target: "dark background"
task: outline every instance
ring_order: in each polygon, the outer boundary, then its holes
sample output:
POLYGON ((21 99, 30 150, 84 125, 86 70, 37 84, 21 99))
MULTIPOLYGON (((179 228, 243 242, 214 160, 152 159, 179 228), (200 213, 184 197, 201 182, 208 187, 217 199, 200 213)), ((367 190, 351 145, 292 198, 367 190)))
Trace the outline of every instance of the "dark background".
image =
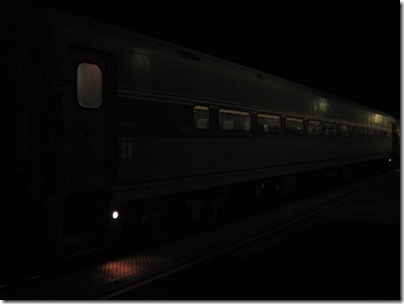
POLYGON ((398 3, 393 6, 392 1, 319 1, 315 0, 297 1, 287 0, 279 1, 166 1, 149 0, 137 1, 86 1, 44 0, 39 2, 58 9, 86 17, 189 48, 331 93, 391 114, 395 117, 400 118, 400 11, 398 3))

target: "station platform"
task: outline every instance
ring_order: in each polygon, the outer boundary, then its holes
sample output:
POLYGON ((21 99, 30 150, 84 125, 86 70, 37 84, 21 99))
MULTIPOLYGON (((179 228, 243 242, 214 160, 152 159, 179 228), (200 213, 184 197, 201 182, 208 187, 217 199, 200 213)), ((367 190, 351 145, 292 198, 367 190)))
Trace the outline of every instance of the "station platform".
POLYGON ((400 171, 397 170, 371 180, 361 189, 332 206, 310 216, 305 219, 247 245, 164 279, 116 297, 116 299, 148 299, 161 300, 165 299, 190 300, 396 300, 402 299, 401 293, 400 202, 400 171))
POLYGON ((146 299, 151 300, 243 300, 285 299, 289 300, 320 299, 326 300, 347 299, 375 300, 400 299, 400 171, 396 170, 371 179, 323 194, 267 213, 167 244, 138 251, 117 259, 83 268, 61 273, 56 272, 0 288, 0 299, 11 300, 146 299))

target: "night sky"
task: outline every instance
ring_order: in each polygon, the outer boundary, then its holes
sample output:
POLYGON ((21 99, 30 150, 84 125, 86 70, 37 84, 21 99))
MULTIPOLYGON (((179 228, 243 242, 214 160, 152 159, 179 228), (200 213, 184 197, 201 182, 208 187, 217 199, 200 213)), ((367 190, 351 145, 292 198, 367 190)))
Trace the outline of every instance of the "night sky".
POLYGON ((42 2, 58 9, 83 16, 192 49, 328 92, 391 114, 396 117, 400 117, 400 11, 398 3, 394 4, 390 1, 369 2, 347 1, 293 1, 289 0, 277 1, 151 1, 83 1, 43 0, 42 2))

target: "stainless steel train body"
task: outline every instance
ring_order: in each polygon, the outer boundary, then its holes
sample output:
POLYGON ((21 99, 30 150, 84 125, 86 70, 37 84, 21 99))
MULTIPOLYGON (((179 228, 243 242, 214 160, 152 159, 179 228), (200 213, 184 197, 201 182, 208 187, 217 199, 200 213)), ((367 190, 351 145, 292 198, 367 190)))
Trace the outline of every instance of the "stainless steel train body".
POLYGON ((4 164, 3 169, 4 223, 26 228, 15 236, 43 234, 42 243, 63 255, 69 237, 87 231, 98 231, 98 236, 107 240, 118 221, 124 221, 127 211, 140 200, 153 199, 177 193, 218 188, 238 183, 257 181, 281 176, 375 160, 391 158, 394 152, 396 123, 391 116, 301 85, 200 53, 123 30, 49 9, 17 8, 11 13, 16 15, 16 22, 10 26, 7 38, 9 64, 5 71, 8 77, 2 115, 4 164), (120 217, 114 221, 111 216, 116 209, 120 217))

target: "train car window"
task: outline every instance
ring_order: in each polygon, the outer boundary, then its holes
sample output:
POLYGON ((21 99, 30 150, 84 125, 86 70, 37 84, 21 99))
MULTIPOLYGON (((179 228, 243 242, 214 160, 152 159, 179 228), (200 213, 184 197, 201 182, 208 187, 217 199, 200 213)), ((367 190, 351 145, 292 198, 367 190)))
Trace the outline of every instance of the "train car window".
POLYGON ((304 130, 303 119, 291 118, 286 118, 285 125, 285 132, 288 134, 303 134, 304 130))
POLYGON ((321 135, 322 133, 322 123, 319 121, 317 121, 309 120, 307 126, 308 127, 307 130, 309 135, 321 135))
POLYGON ((80 105, 85 108, 91 108, 95 109, 100 107, 102 103, 102 72, 99 66, 95 64, 87 63, 79 63, 77 70, 77 98, 80 105))
POLYGON ((280 133, 281 131, 280 117, 278 116, 261 114, 257 114, 257 128, 258 132, 263 133, 280 133))
POLYGON ((340 124, 339 127, 339 135, 345 137, 349 136, 348 126, 344 124, 340 124))
POLYGON ((221 130, 230 131, 250 131, 250 113, 246 112, 237 111, 224 109, 220 109, 219 112, 219 126, 221 130))
POLYGON ((359 135, 359 127, 357 126, 350 126, 350 135, 354 137, 358 137, 359 135))
POLYGON ((194 128, 197 129, 209 129, 210 121, 209 108, 205 106, 195 106, 194 109, 194 128))
POLYGON ((324 134, 327 136, 335 136, 337 133, 337 125, 334 123, 325 123, 324 126, 324 134))

